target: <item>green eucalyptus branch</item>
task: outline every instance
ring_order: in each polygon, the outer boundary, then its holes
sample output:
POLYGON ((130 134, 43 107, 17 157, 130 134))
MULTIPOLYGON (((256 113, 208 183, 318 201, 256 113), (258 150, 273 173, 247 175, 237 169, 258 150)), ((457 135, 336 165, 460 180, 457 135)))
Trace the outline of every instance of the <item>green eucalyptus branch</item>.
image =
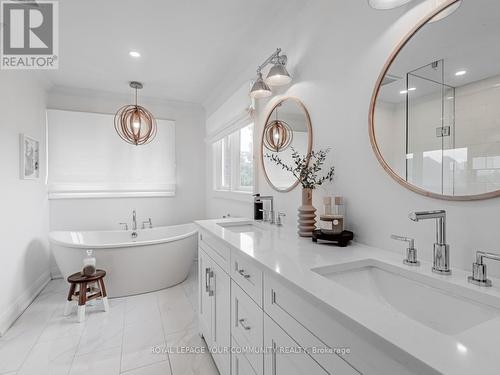
POLYGON ((264 156, 286 171, 291 173, 301 184, 303 188, 315 189, 328 181, 329 182, 333 181, 334 175, 334 166, 330 167, 325 175, 319 177, 319 174, 324 166, 327 155, 331 150, 330 148, 324 150, 312 151, 305 155, 301 155, 291 146, 293 164, 292 166, 288 165, 279 157, 277 153, 265 154, 264 156))

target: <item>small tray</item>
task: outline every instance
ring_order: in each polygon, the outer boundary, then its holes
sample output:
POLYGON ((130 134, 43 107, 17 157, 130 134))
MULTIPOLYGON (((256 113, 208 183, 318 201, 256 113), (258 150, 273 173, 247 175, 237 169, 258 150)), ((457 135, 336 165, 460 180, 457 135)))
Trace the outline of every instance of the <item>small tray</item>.
POLYGON ((346 247, 349 243, 354 237, 354 232, 344 230, 343 232, 337 234, 325 233, 321 229, 317 229, 312 232, 312 242, 318 242, 318 240, 331 242, 335 243, 338 247, 346 247))

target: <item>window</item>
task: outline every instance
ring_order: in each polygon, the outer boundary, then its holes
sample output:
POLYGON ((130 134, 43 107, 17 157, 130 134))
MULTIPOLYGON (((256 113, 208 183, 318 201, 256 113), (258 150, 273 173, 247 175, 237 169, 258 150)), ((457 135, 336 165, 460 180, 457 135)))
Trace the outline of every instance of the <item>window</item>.
POLYGON ((214 166, 214 189, 221 191, 246 192, 252 192, 253 186, 253 122, 242 128, 220 139, 213 144, 214 166))
POLYGON ((135 146, 123 142, 114 130, 114 115, 56 110, 47 110, 48 166, 47 180, 50 199, 108 197, 135 197, 174 196, 176 183, 175 156, 175 122, 166 120, 157 120, 158 132, 154 141, 147 145, 135 146))

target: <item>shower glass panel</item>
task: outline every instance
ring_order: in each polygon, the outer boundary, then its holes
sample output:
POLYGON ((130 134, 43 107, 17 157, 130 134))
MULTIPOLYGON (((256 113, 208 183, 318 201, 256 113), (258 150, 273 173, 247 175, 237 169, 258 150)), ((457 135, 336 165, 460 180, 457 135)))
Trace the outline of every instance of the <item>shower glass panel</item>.
POLYGON ((406 180, 413 184, 431 192, 449 195, 454 195, 454 176, 456 168, 457 151, 455 149, 454 130, 454 88, 444 83, 444 62, 440 60, 417 69, 406 74, 406 180))

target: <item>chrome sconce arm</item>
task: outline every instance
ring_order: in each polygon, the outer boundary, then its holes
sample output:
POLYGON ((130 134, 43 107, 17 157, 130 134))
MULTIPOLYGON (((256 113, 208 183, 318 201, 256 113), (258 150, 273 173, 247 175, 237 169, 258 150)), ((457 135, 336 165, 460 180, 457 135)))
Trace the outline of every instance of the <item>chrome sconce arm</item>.
POLYGON ((281 48, 277 48, 275 52, 268 57, 263 63, 259 65, 257 69, 257 73, 261 72, 268 64, 272 64, 275 65, 277 64, 286 65, 288 59, 286 55, 280 55, 280 54, 282 50, 281 48))

